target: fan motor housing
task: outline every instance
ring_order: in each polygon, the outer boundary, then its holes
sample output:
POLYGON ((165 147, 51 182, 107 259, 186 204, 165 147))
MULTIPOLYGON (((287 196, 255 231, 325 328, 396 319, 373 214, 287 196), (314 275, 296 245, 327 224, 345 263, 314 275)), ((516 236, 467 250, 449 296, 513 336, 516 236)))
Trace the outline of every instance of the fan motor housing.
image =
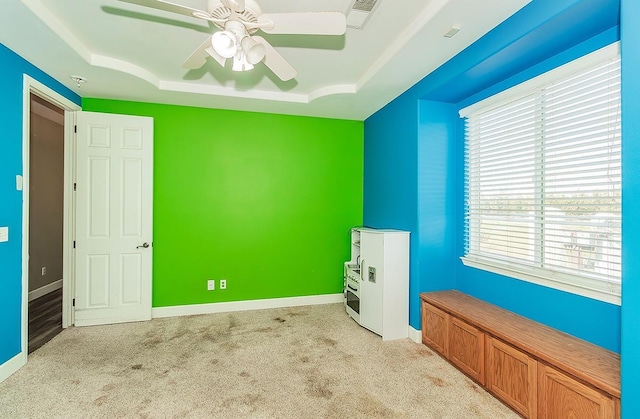
MULTIPOLYGON (((245 0, 245 9, 241 12, 234 13, 236 14, 240 21, 253 23, 257 23, 259 17, 262 13, 262 11, 258 4, 253 0, 245 0)), ((227 20, 232 18, 233 13, 231 9, 222 3, 221 0, 208 0, 207 6, 207 10, 214 19, 227 20)), ((224 24, 220 23, 214 23, 219 29, 225 29, 224 24)), ((255 33, 259 29, 255 28, 246 30, 251 34, 255 33)))

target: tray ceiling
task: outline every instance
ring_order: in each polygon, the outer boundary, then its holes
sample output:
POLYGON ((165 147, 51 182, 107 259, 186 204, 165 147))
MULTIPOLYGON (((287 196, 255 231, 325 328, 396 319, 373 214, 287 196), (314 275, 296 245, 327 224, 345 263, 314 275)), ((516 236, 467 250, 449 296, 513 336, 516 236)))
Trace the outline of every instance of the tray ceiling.
MULTIPOLYGON (((405 0, 401 1, 381 0, 363 29, 348 28, 343 36, 281 35, 262 34, 299 72, 295 79, 283 83, 260 63, 249 72, 233 72, 229 66, 221 67, 211 59, 199 70, 185 70, 180 65, 215 29, 202 20, 113 0, 3 0, 0 22, 0 42, 84 97, 118 99, 228 109, 363 120, 521 8, 531 0, 405 0), (78 88, 70 75, 80 75, 88 80, 78 88), (451 38, 442 36, 455 25, 461 30, 451 38)), ((347 11, 352 2, 348 0, 257 0, 264 12, 347 11)), ((207 0, 171 0, 189 7, 205 9, 207 0)))

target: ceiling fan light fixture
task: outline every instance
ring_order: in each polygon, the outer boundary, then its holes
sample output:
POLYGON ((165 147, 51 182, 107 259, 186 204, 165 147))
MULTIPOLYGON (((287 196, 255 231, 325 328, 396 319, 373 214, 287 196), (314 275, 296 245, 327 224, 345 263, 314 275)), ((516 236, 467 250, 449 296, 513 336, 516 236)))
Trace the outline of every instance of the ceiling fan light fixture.
POLYGON ((231 32, 226 30, 214 33, 211 39, 211 43, 213 48, 221 57, 226 58, 231 58, 235 56, 238 51, 237 41, 235 35, 231 32))
POLYGON ((258 63, 264 59, 266 53, 266 49, 264 45, 256 41, 249 36, 245 36, 241 42, 241 46, 244 57, 246 61, 252 65, 254 65, 258 63))
MULTIPOLYGON (((344 13, 339 11, 307 12, 263 13, 256 0, 197 0, 207 3, 206 9, 202 10, 176 3, 171 0, 120 0, 120 1, 204 20, 216 27, 216 31, 199 46, 183 64, 183 68, 191 70, 204 66, 210 56, 224 69, 227 59, 233 59, 232 69, 236 71, 247 71, 253 69, 254 65, 261 63, 281 80, 286 82, 296 77, 298 71, 264 38, 254 33, 260 30, 268 34, 281 35, 323 35, 344 36, 347 26, 347 20, 344 13)), ((368 11, 372 11, 381 0, 351 0, 354 4, 353 9, 368 11)))

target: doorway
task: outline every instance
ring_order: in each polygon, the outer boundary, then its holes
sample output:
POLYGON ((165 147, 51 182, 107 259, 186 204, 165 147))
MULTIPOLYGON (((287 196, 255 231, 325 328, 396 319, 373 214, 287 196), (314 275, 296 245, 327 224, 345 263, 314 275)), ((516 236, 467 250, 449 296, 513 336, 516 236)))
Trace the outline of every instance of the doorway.
MULTIPOLYGON (((35 348, 29 344, 29 320, 47 323, 47 328, 59 330, 72 324, 73 320, 72 300, 73 292, 72 264, 73 260, 73 231, 72 227, 73 207, 72 183, 74 166, 74 147, 73 140, 74 112, 81 107, 29 76, 25 75, 23 86, 23 174, 16 177, 16 188, 23 193, 22 264, 22 338, 21 365, 26 363, 28 353, 35 348), (32 126, 32 119, 49 127, 57 126, 55 140, 43 142, 46 130, 32 126), (55 184, 48 184, 44 187, 38 181, 45 175, 55 179, 55 184), (41 312, 29 312, 29 305, 41 308, 41 312), (31 132, 35 129, 37 136, 33 145, 31 132), (38 300, 43 297, 49 297, 49 301, 38 300), (55 209, 42 207, 52 206, 55 200, 55 209), (47 306, 53 309, 45 314, 47 306)), ((56 335, 50 330, 51 336, 56 335)))
POLYGON ((64 110, 31 92, 30 96, 29 163, 29 254, 28 287, 29 293, 28 316, 28 353, 32 353, 62 331, 63 242, 64 180, 64 110))

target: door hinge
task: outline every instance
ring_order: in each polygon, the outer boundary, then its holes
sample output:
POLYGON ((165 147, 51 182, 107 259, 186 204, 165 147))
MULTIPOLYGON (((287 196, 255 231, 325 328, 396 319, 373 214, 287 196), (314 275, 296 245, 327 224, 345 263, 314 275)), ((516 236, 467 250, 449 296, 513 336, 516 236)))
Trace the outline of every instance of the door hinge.
POLYGON ((73 190, 76 191, 77 191, 77 183, 74 183, 73 186, 73 190))
POLYGON ((75 250, 76 246, 76 242, 74 239, 73 243, 73 247, 75 250))
POLYGON ((77 125, 74 125, 74 133, 77 133, 77 125))
POLYGON ((72 306, 75 307, 76 303, 75 297, 72 301, 72 306))

